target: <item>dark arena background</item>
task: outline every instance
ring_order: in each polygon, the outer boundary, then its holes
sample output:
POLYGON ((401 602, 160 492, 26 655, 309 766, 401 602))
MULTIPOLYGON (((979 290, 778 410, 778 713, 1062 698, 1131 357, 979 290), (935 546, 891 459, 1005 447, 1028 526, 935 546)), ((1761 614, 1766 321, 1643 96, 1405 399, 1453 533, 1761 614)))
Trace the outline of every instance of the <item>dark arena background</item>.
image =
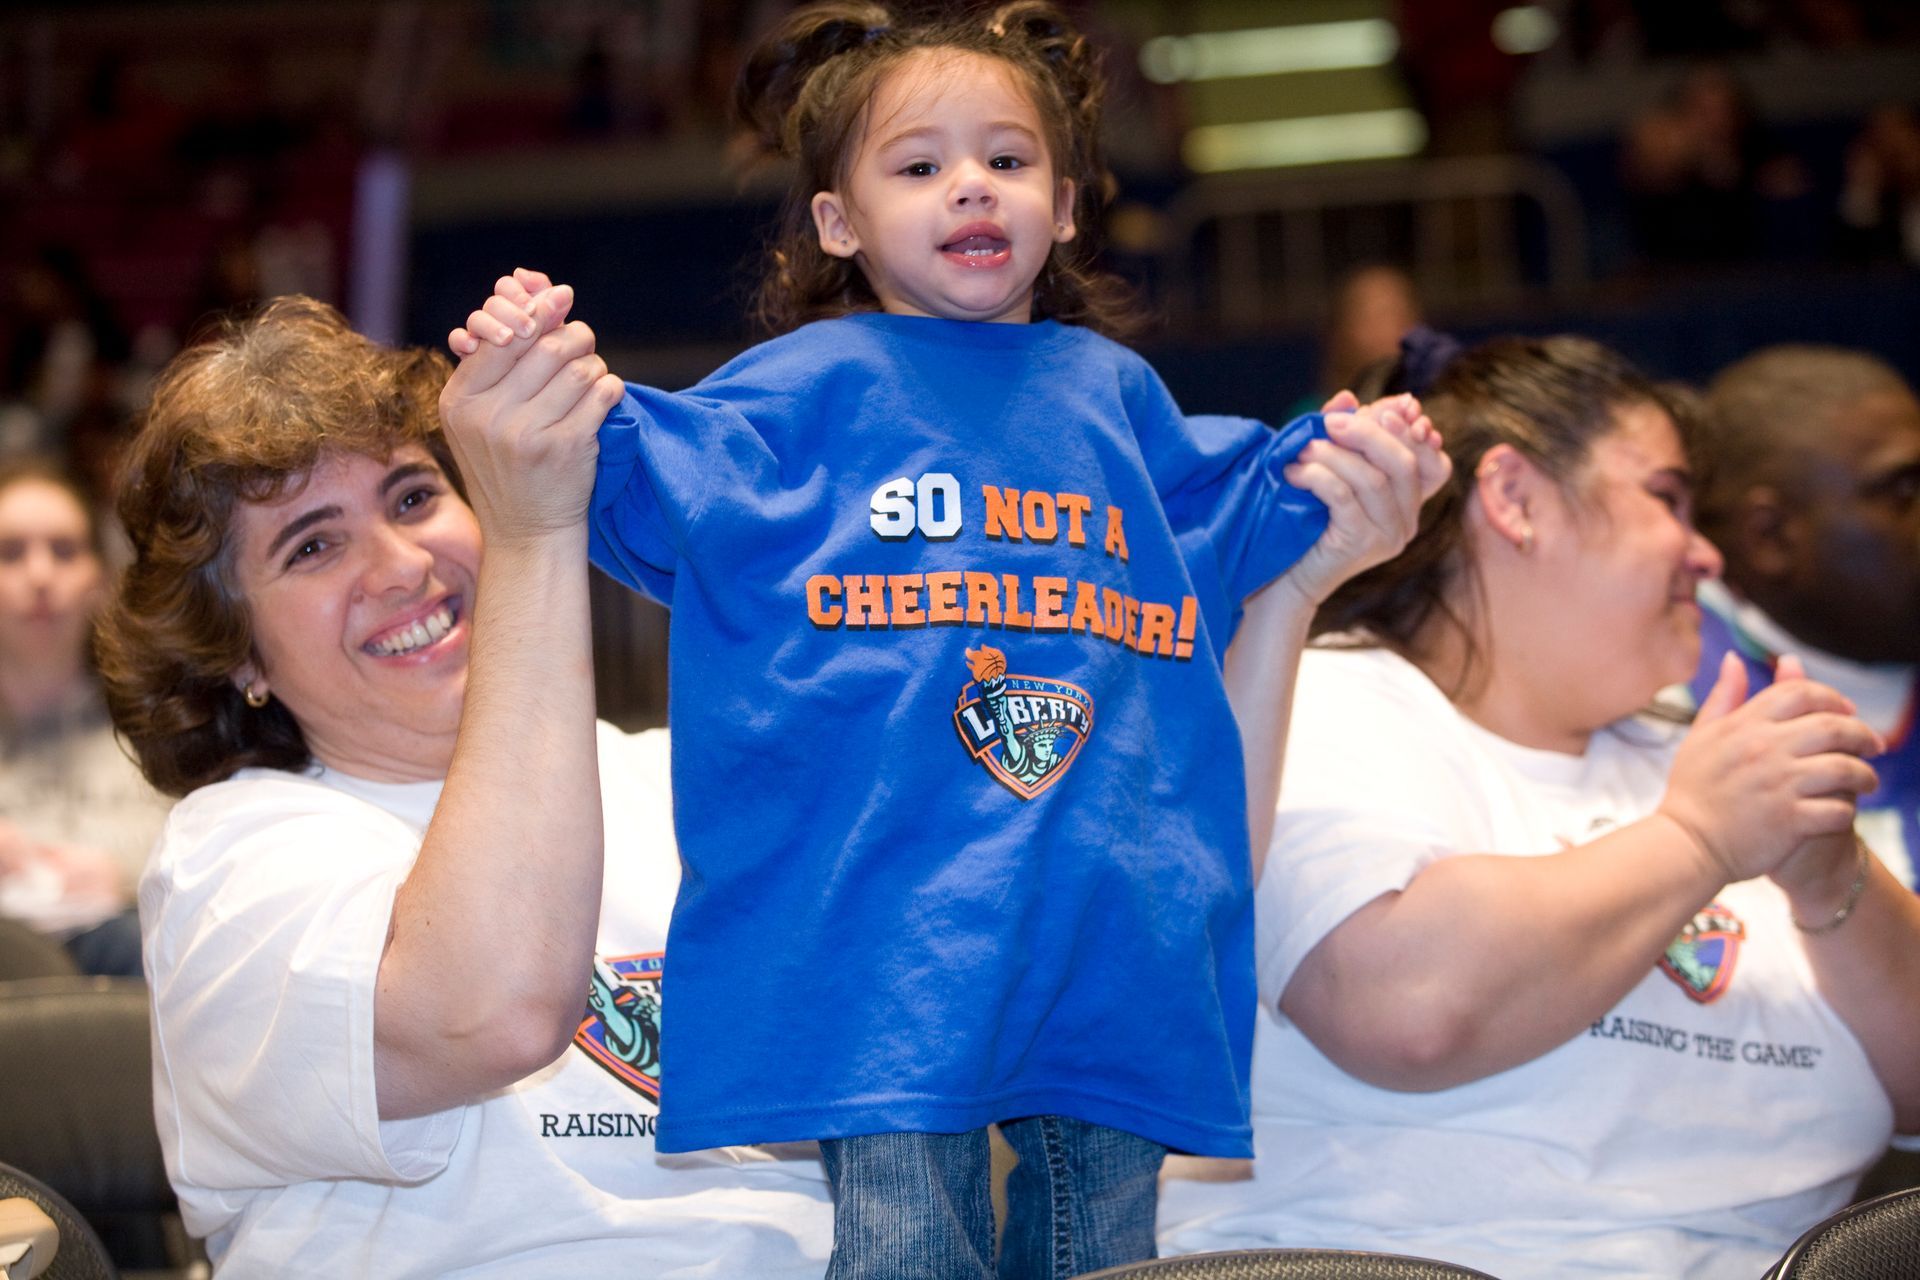
MULTIPOLYGON (((1920 7, 1898 0, 1241 0, 1118 0, 1067 5, 1105 49, 1114 86, 1107 137, 1120 190, 1100 235, 1107 263, 1134 283, 1154 319, 1141 344, 1189 411, 1238 411, 1279 421, 1337 386, 1418 319, 1465 336, 1576 331, 1612 343, 1661 377, 1697 381, 1762 343, 1810 339, 1869 349, 1920 380, 1920 7)), ((422 0, 414 3, 13 4, 0 17, 0 342, 0 450, 64 453, 105 491, 154 371, 216 312, 299 291, 341 304, 359 328, 387 342, 440 343, 506 268, 533 265, 573 284, 614 370, 632 379, 684 387, 747 343, 744 303, 780 178, 730 167, 725 101, 741 48, 789 6, 772 0, 422 0)), ((602 582, 596 620, 602 710, 627 725, 665 718, 664 614, 602 582)))

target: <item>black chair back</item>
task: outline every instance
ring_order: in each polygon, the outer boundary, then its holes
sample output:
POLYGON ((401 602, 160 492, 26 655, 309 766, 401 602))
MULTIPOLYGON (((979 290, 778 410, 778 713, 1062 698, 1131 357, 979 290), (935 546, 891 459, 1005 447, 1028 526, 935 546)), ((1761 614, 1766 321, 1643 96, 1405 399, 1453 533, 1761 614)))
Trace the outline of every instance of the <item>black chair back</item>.
POLYGON ((1077 1280, 1495 1280, 1481 1271, 1436 1260, 1375 1252, 1316 1249, 1258 1249, 1187 1255, 1129 1264, 1085 1274, 1077 1280))
POLYGON ((78 975, 81 971, 64 947, 14 920, 0 918, 0 981, 78 975))
POLYGON ((1839 1211, 1806 1232, 1768 1273, 1764 1280, 1915 1280, 1920 1277, 1920 1189, 1906 1189, 1860 1202, 1839 1211))
POLYGON ((142 981, 121 978, 71 977, 0 982, 0 1159, 45 1182, 90 1221, 125 1267, 168 1266, 184 1247, 184 1233, 178 1229, 177 1202, 166 1175, 153 1109, 148 993, 142 981))
POLYGON ((118 1280, 119 1274, 99 1237, 83 1217, 62 1197, 45 1183, 6 1164, 0 1162, 0 1200, 23 1197, 37 1205, 54 1223, 59 1233, 59 1243, 50 1266, 39 1273, 39 1280, 118 1280))

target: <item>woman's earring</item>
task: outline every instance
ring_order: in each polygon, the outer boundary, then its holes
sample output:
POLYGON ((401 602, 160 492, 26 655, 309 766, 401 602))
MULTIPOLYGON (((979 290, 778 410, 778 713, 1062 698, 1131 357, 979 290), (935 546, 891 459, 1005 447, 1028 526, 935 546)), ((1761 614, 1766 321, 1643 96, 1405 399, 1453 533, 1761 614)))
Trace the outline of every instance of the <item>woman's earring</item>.
POLYGON ((1519 548, 1523 555, 1530 554, 1534 545, 1534 535, 1530 524, 1522 527, 1519 543, 1519 548))
POLYGON ((265 690, 259 688, 252 683, 248 683, 242 691, 244 699, 248 706, 257 710, 265 707, 270 699, 270 694, 265 690))

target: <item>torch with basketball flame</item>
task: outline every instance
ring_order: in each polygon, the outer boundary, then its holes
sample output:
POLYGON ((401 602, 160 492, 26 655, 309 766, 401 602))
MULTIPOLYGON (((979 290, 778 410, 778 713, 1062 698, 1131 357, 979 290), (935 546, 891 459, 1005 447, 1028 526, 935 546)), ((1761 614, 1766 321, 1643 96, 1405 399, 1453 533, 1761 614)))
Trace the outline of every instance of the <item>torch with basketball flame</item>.
POLYGON ((990 681, 999 681, 1004 677, 1006 670, 1005 654, 992 646, 983 646, 979 649, 966 649, 965 654, 972 677, 984 686, 990 681))
POLYGON ((984 645, 979 650, 965 650, 970 672, 980 688, 982 699, 994 717, 1004 744, 1003 768, 1029 785, 1046 774, 1057 762, 1052 748, 1060 726, 1042 723, 1029 725, 1026 737, 1018 736, 1007 707, 1005 675, 1006 661, 1004 653, 996 648, 984 645))

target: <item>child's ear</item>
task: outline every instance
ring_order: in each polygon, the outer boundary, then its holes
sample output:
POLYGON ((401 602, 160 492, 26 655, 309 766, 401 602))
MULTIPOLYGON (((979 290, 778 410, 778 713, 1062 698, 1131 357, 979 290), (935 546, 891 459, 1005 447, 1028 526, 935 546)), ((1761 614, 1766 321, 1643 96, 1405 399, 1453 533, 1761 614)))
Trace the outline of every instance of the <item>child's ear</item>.
POLYGON ((1074 215, 1076 187, 1072 179, 1062 178, 1057 185, 1054 212, 1054 242, 1063 244, 1072 240, 1077 233, 1074 215))
POLYGON ((837 193, 830 191, 820 191, 811 200, 811 210, 822 250, 829 255, 846 259, 852 259, 860 249, 858 237, 848 217, 844 203, 837 193))

